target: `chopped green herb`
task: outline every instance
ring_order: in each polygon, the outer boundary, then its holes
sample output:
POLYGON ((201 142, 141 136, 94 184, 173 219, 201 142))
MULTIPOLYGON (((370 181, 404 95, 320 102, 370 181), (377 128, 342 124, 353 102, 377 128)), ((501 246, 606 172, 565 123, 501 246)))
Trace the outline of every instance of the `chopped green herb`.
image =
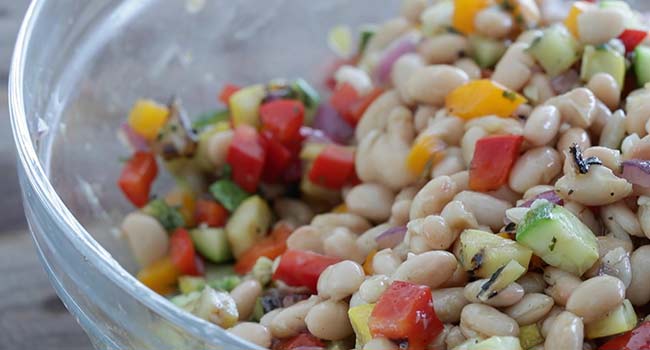
POLYGON ((320 97, 317 91, 306 81, 304 79, 298 78, 292 83, 292 88, 297 95, 299 100, 303 103, 305 107, 310 113, 314 113, 320 102, 320 97))
POLYGON ((362 55, 366 48, 370 40, 374 35, 376 31, 376 27, 374 26, 364 26, 361 30, 360 34, 358 52, 359 55, 362 55))
POLYGON ((557 238, 554 236, 553 236, 550 244, 549 245, 549 251, 554 251, 557 241, 557 238))
POLYGON ((227 179, 231 178, 232 174, 232 167, 228 164, 227 163, 223 165, 219 172, 219 177, 223 179, 227 179))
POLYGON ((198 132, 199 131, 207 127, 215 124, 221 121, 227 121, 229 118, 229 110, 220 110, 218 111, 213 111, 204 113, 199 116, 192 124, 192 128, 198 132))
POLYGON ((227 209, 232 213, 250 194, 245 191, 232 181, 228 179, 221 179, 212 184, 209 189, 214 198, 222 204, 227 209))
POLYGON ((152 216, 157 219, 164 228, 168 231, 172 231, 179 227, 183 227, 185 224, 183 217, 177 209, 170 206, 162 199, 154 199, 145 206, 142 210, 145 213, 152 216))
POLYGON ((229 275, 231 276, 226 276, 213 280, 206 282, 209 286, 215 289, 224 291, 229 292, 231 291, 241 283, 241 278, 235 275, 229 275))
POLYGON ((511 101, 516 101, 517 97, 517 94, 514 92, 508 90, 504 90, 502 96, 505 98, 511 101))

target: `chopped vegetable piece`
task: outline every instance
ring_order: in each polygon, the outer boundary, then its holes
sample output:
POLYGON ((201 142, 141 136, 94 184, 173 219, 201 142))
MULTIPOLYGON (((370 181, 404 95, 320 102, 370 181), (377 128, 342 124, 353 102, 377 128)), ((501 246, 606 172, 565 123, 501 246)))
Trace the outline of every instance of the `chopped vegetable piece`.
POLYGON ((355 118, 352 114, 351 109, 353 105, 359 101, 361 97, 354 87, 348 83, 339 84, 333 92, 330 98, 330 103, 333 108, 351 125, 356 125, 355 118))
POLYGON ((189 294, 193 292, 200 291, 206 286, 206 282, 205 278, 201 277, 191 276, 181 276, 178 278, 178 282, 179 288, 181 293, 185 294, 189 294))
POLYGON ((209 200, 197 200, 195 207, 195 214, 194 212, 195 221, 198 225, 205 224, 210 227, 220 227, 224 226, 227 221, 228 217, 228 211, 222 205, 215 201, 209 200))
POLYGON ((637 324, 637 316, 633 306, 630 301, 626 299, 620 306, 609 312, 606 316, 599 320, 591 322, 585 325, 585 336, 590 339, 599 338, 623 333, 632 330, 637 324))
POLYGON ((129 114, 128 121, 129 126, 137 133, 149 141, 153 141, 157 136, 159 131, 166 122, 169 114, 169 111, 167 107, 159 104, 152 100, 137 100, 129 114))
POLYGON ((251 195, 245 191, 232 181, 227 179, 221 179, 212 184, 209 189, 214 198, 224 206, 228 211, 232 212, 236 210, 244 200, 251 195))
POLYGON ((170 238, 170 257, 172 261, 183 275, 199 276, 205 274, 203 262, 196 254, 193 241, 188 232, 185 228, 177 228, 172 234, 170 238))
POLYGON ((189 227, 195 226, 195 222, 194 218, 196 203, 192 190, 187 187, 189 186, 177 186, 165 196, 165 203, 172 208, 176 209, 181 214, 184 224, 184 226, 189 227))
POLYGON ((273 260, 265 256, 259 257, 250 271, 252 275, 255 279, 259 281, 262 286, 266 286, 271 280, 273 272, 273 260))
POLYGON ((264 164, 263 174, 262 178, 265 183, 277 183, 284 179, 284 175, 287 171, 294 157, 288 147, 284 145, 271 136, 269 132, 264 132, 262 136, 265 143, 266 157, 264 164))
POLYGON ((366 258, 362 266, 364 271, 366 275, 371 276, 374 274, 373 268, 372 265, 375 254, 376 256, 377 251, 378 250, 374 249, 366 256, 366 258))
POLYGON ((324 349, 326 345, 320 340, 314 336, 309 333, 300 333, 299 335, 286 339, 280 341, 277 345, 273 347, 273 350, 289 350, 312 349, 324 349))
POLYGON ((459 262, 463 268, 478 277, 487 278, 494 274, 497 270, 513 260, 525 268, 528 267, 532 254, 530 249, 512 240, 504 238, 494 234, 478 230, 472 230, 468 229, 461 233, 460 238, 460 243, 459 262))
POLYGON ((274 259, 283 254, 287 250, 286 241, 293 231, 293 227, 286 223, 281 222, 274 227, 269 236, 256 243, 242 254, 237 260, 234 268, 237 273, 242 274, 248 273, 256 264, 261 257, 265 257, 270 259, 274 259))
POLYGON ((191 313, 201 295, 201 291, 195 291, 188 294, 182 294, 172 297, 169 301, 186 311, 191 313))
POLYGON ((519 340, 521 345, 521 349, 527 350, 537 345, 544 343, 544 338, 542 335, 538 325, 535 323, 520 327, 519 340))
POLYGON ((191 122, 185 111, 182 107, 179 99, 175 99, 168 105, 169 113, 167 121, 160 129, 152 145, 154 152, 166 160, 171 160, 181 158, 191 158, 195 153, 197 148, 198 138, 194 130, 192 129, 191 122))
POLYGON ((647 321, 640 324, 636 329, 610 340, 599 348, 599 350, 647 350, 650 346, 650 321, 647 321))
POLYGON ((472 34, 475 30, 474 23, 476 15, 482 10, 492 4, 492 0, 454 0, 454 10, 452 22, 453 28, 464 34, 472 34))
POLYGON ((576 1, 572 3, 572 4, 569 12, 567 16, 564 21, 564 25, 568 30, 575 38, 579 38, 578 25, 578 16, 594 5, 586 1, 576 1))
POLYGON ((443 324, 438 318, 433 307, 432 295, 429 287, 423 286, 401 281, 395 281, 390 286, 380 297, 372 311, 369 321, 369 328, 373 337, 382 336, 392 339, 407 339, 410 349, 423 349, 443 330, 443 324))
POLYGON ((633 64, 634 70, 637 80, 639 86, 643 86, 649 82, 650 82, 650 47, 640 45, 635 48, 633 59, 633 64))
POLYGON ((142 269, 137 275, 137 279, 145 285, 157 293, 162 295, 171 293, 175 288, 180 272, 179 270, 169 257, 166 257, 142 269))
POLYGON ((142 210, 145 213, 157 219, 164 228, 168 231, 172 231, 180 227, 185 226, 185 222, 183 217, 180 212, 176 209, 170 206, 164 201, 160 199, 155 199, 148 203, 142 210))
POLYGON ((614 78, 620 90, 623 88, 625 76, 627 68, 626 67, 625 58, 618 52, 607 45, 603 45, 596 47, 591 45, 587 45, 584 50, 581 67, 581 79, 587 83, 595 74, 603 72, 608 74, 614 78))
POLYGON ((445 143, 439 139, 437 135, 425 132, 424 132, 417 137, 417 138, 414 142, 408 155, 407 154, 406 162, 407 168, 414 174, 421 175, 443 157, 443 152, 446 147, 445 143))
POLYGON ((149 197, 151 186, 158 173, 158 170, 155 158, 151 152, 136 152, 124 167, 118 181, 118 185, 131 203, 137 207, 142 207, 149 201, 149 197))
POLYGON ((240 88, 242 87, 232 84, 225 84, 220 92, 218 98, 223 104, 228 105, 230 99, 233 94, 242 89, 240 88))
POLYGON ((261 238, 265 236, 271 223, 272 217, 271 210, 265 200, 258 196, 253 196, 246 199, 231 216, 225 228, 227 233, 234 257, 238 258, 261 238))
POLYGON ((373 310, 376 304, 364 304, 352 307, 348 310, 348 316, 356 336, 356 349, 362 349, 364 345, 372 339, 369 326, 369 320, 373 310))
POLYGON ((521 350, 522 348, 520 344, 519 338, 508 336, 494 336, 479 342, 468 347, 468 350, 521 350))
POLYGON ((481 138, 477 141, 473 157, 471 161, 469 184, 470 189, 477 191, 488 191, 495 190, 507 183, 510 172, 519 155, 520 147, 523 142, 523 136, 519 135, 498 135, 481 138))
POLYGON ((266 94, 264 86, 260 84, 240 89, 229 97, 229 108, 231 113, 233 124, 237 127, 244 124, 256 127, 260 126, 259 113, 259 107, 266 94))
POLYGON ((229 275, 225 276, 209 281, 208 284, 214 289, 223 291, 228 292, 232 291, 235 288, 242 282, 240 277, 236 275, 229 275))
POLYGON ((540 205, 530 210, 517 228, 516 241, 532 249, 534 253, 550 265, 580 276, 592 266, 599 257, 597 240, 591 230, 569 211, 561 206, 557 206, 547 201, 543 201, 540 205))
POLYGON ((217 291, 209 287, 205 287, 201 293, 201 295, 197 301, 192 313, 196 316, 219 326, 225 329, 233 326, 237 323, 239 316, 237 306, 233 298, 228 293, 217 291))
POLYGON ((354 172, 354 152, 346 147, 330 144, 329 143, 316 158, 308 174, 309 180, 315 184, 331 189, 339 189, 345 185, 351 178, 354 172))
POLYGON ((284 100, 280 99, 265 103, 260 107, 260 113, 263 129, 270 131, 274 138, 283 144, 289 144, 301 141, 300 130, 304 120, 304 109, 303 105, 300 101, 292 100, 284 100))
POLYGON ((191 238, 198 252, 207 259, 215 263, 220 263, 229 261, 232 257, 226 232, 221 228, 200 227, 190 231, 191 238))
POLYGON ((265 152, 261 137, 255 129, 247 125, 241 125, 236 128, 231 144, 228 149, 227 157, 227 161, 232 168, 232 173, 233 181, 246 191, 251 193, 256 191, 259 182, 261 178, 265 157, 265 152))
POLYGON ((481 287, 478 297, 481 301, 487 301, 497 293, 507 287, 514 282, 525 273, 527 269, 519 264, 516 260, 511 260, 510 262, 495 271, 490 277, 481 287))
POLYGON ((648 36, 648 31, 644 30, 632 29, 625 29, 619 38, 625 46, 627 52, 633 52, 636 47, 648 36))
POLYGON ((501 58, 508 48, 503 41, 476 35, 470 35, 468 38, 471 54, 472 57, 481 68, 489 68, 494 66, 501 58))
POLYGON ((352 53, 352 35, 350 27, 343 25, 339 25, 334 27, 329 31, 328 36, 328 44, 330 49, 339 56, 345 58, 349 57, 352 53))
POLYGON ((273 280, 280 280, 289 285, 298 287, 303 286, 309 288, 313 293, 317 292, 317 284, 320 274, 329 266, 342 261, 339 258, 327 256, 307 251, 293 250, 290 249, 281 255, 279 264, 272 277, 273 280))
POLYGON ((320 97, 317 91, 306 81, 304 79, 298 78, 293 82, 292 87, 298 98, 303 104, 306 110, 306 119, 309 123, 313 117, 319 105, 320 101, 320 97))
POLYGON ((352 104, 350 106, 347 112, 342 115, 350 125, 355 126, 361 119, 366 110, 374 100, 378 98, 384 91, 380 88, 376 88, 371 91, 365 95, 360 98, 352 104))
POLYGON ((528 50, 530 54, 534 57, 549 75, 553 77, 559 75, 569 69, 580 58, 579 53, 579 45, 575 38, 562 26, 556 26, 547 27, 541 36, 535 39, 528 50))
POLYGON ((192 128, 197 131, 200 131, 210 126, 214 126, 218 123, 225 122, 229 122, 230 115, 228 110, 221 110, 217 111, 207 112, 200 115, 192 124, 192 128))
POLYGON ((362 27, 359 34, 359 43, 357 51, 358 56, 359 55, 363 55, 368 43, 370 40, 375 34, 377 30, 378 29, 374 26, 367 25, 363 27, 362 27))
POLYGON ((503 86, 497 83, 487 79, 472 81, 453 90, 446 98, 446 106, 450 113, 464 119, 470 119, 488 115, 496 115, 502 117, 510 117, 520 105, 526 102, 525 98, 517 93, 509 90, 503 86))

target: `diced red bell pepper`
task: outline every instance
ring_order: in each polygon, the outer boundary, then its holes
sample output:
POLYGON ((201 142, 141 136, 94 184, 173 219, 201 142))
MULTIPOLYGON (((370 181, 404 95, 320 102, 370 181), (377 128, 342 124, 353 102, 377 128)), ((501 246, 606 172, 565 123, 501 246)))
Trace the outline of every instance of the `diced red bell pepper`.
POLYGON ((229 147, 226 160, 232 169, 232 177, 234 182, 247 192, 256 192, 264 167, 266 153, 264 147, 263 141, 255 128, 248 125, 242 124, 235 129, 233 138, 229 147))
POLYGON ((283 179, 283 175, 287 170, 292 160, 292 154, 289 149, 273 137, 268 131, 264 131, 262 134, 265 144, 266 156, 263 173, 263 180, 268 183, 277 183, 283 179))
POLYGON ((158 170, 155 158, 153 154, 149 152, 136 152, 126 164, 122 171, 121 175, 118 181, 118 185, 129 200, 137 207, 142 207, 148 203, 151 186, 157 175, 158 170))
POLYGON ((298 335, 290 338, 284 339, 275 344, 272 348, 272 350, 297 350, 304 349, 315 350, 320 348, 324 349, 326 346, 322 341, 314 336, 310 333, 301 333, 298 335))
POLYGON ((172 262, 179 270, 183 274, 197 276, 203 275, 204 271, 204 265, 201 259, 197 255, 194 248, 193 242, 188 232, 185 228, 177 228, 172 234, 170 238, 170 257, 172 262))
POLYGON ((233 84, 226 84, 222 89, 218 97, 219 101, 221 101, 224 105, 228 106, 230 97, 236 92, 242 88, 238 86, 233 84))
POLYGON ((309 180, 318 185, 332 189, 339 189, 345 185, 352 178, 354 171, 354 152, 346 147, 333 144, 328 144, 316 158, 308 174, 309 180))
POLYGON ((234 268, 236 272, 243 275, 249 272, 253 267, 258 259, 263 256, 273 260, 284 253, 287 250, 286 241, 293 231, 293 227, 289 224, 285 222, 279 222, 273 229, 269 236, 260 241, 247 250, 238 258, 234 268))
POLYGON ((208 225, 210 227, 221 227, 225 225, 227 221, 228 217, 228 211, 219 203, 215 201, 211 200, 198 200, 195 205, 194 217, 197 225, 204 224, 208 225))
POLYGON ((307 251, 293 250, 288 250, 281 256, 279 265, 273 275, 273 280, 280 280, 290 286, 303 286, 309 288, 313 293, 317 293, 317 284, 320 274, 329 266, 342 261, 339 258, 327 256, 307 251))
POLYGON ((330 98, 330 104, 343 118, 345 120, 352 125, 354 125, 354 123, 350 122, 354 119, 351 113, 352 108, 361 98, 360 94, 357 91, 350 83, 344 83, 337 86, 333 92, 330 98))
POLYGON ((383 92, 383 90, 379 88, 376 88, 373 90, 356 101, 356 102, 351 105, 347 114, 350 118, 350 120, 345 119, 353 126, 356 126, 360 120, 366 110, 383 92))
POLYGON ((369 321, 369 329, 374 337, 381 336, 391 339, 408 339, 409 349, 425 349, 430 342, 435 339, 443 329, 443 325, 437 316, 433 307, 432 295, 429 287, 396 280, 379 298, 371 314, 369 321))
POLYGON ((507 182, 511 170, 519 154, 520 147, 523 141, 523 136, 519 135, 499 135, 495 136, 490 136, 479 139, 476 144, 474 155, 471 162, 469 184, 470 189, 477 191, 485 191, 496 190, 507 182))
POLYGON ((625 29, 619 38, 625 46, 627 52, 631 52, 645 39, 648 34, 648 32, 644 30, 630 29, 625 29))
POLYGON ((302 163, 300 159, 296 157, 290 162, 288 166, 286 171, 284 175, 284 181, 288 183, 296 182, 300 180, 302 177, 302 163))
POLYGON ((599 350, 650 350, 650 321, 646 321, 633 330, 616 337, 610 340, 599 348, 599 350))
POLYGON ((260 108, 260 116, 262 123, 263 129, 270 131, 274 138, 283 144, 288 144, 298 142, 301 140, 300 129, 304 121, 304 106, 300 101, 294 100, 282 99, 268 102, 263 104, 260 108))

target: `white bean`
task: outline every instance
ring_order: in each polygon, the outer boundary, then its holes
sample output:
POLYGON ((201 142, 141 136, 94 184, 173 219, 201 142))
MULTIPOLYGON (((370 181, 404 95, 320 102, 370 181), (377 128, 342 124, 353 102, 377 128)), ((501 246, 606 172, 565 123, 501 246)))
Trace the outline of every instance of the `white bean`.
POLYGON ((461 142, 461 146, 463 158, 465 161, 465 165, 469 166, 472 160, 475 151, 476 143, 478 140, 488 135, 487 133, 483 128, 475 126, 467 130, 463 136, 461 142))
POLYGON ((600 138, 605 127, 612 117, 612 113, 608 107, 601 101, 597 100, 593 119, 591 124, 588 130, 593 138, 595 140, 600 138))
POLYGON ((579 317, 569 312, 565 311, 558 315, 552 325, 546 338, 544 345, 544 350, 582 350, 584 335, 584 328, 583 323, 579 317))
POLYGON ((523 135, 525 139, 535 146, 542 146, 551 142, 558 133, 560 125, 560 116, 559 111, 555 106, 549 105, 542 105, 535 108, 525 123, 523 135))
POLYGON ((311 225, 324 231, 327 231, 335 228, 342 227, 346 228, 356 234, 361 234, 372 227, 366 219, 358 215, 349 213, 329 213, 317 215, 313 218, 311 225))
POLYGON ((469 81, 469 78, 465 72, 458 68, 448 65, 433 65, 415 69, 408 80, 407 92, 409 97, 413 98, 416 102, 439 106, 443 105, 446 97, 451 91, 469 81))
POLYGON ((474 19, 474 24, 477 31, 481 34, 490 38, 501 39, 509 34, 513 27, 513 20, 511 15, 497 6, 493 7, 489 7, 477 13, 474 19))
POLYGON ((549 77, 542 73, 534 73, 531 78, 527 85, 523 89, 524 94, 534 105, 538 105, 544 103, 549 99, 555 96, 556 94, 551 84, 549 77))
POLYGON ((626 125, 627 134, 633 134, 635 133, 640 137, 647 135, 646 125, 650 119, 650 89, 644 88, 632 92, 626 97, 625 110, 627 112, 626 125))
POLYGON ((556 106, 560 112, 563 121, 568 123, 575 127, 586 128, 590 126, 594 118, 596 108, 596 99, 593 93, 589 89, 580 87, 581 88, 576 88, 562 95, 551 98, 545 103, 556 106))
POLYGON ((255 302, 262 292, 262 286, 256 279, 250 279, 241 283, 230 292, 230 296, 232 297, 236 304, 240 320, 247 320, 250 316, 255 306, 255 302))
POLYGON ((626 292, 626 296, 634 306, 641 306, 647 304, 650 300, 650 245, 645 245, 638 248, 632 253, 631 258, 632 278, 631 283, 626 292))
POLYGON ((411 244, 411 251, 417 254, 420 253, 431 250, 445 250, 449 248, 457 238, 457 232, 453 232, 442 217, 437 215, 430 215, 426 217, 413 220, 407 225, 408 229, 408 234, 412 240, 416 235, 421 238, 425 246, 423 250, 419 251, 411 244))
POLYGON ((391 209, 395 195, 388 189, 382 185, 369 183, 363 183, 352 188, 345 198, 345 202, 348 208, 349 212, 353 213, 374 221, 385 221, 390 217, 391 209))
POLYGON ((455 270, 457 265, 457 261, 453 254, 445 251, 432 251, 413 256, 401 264, 394 273, 392 279, 403 281, 429 286, 433 289, 441 285, 451 277, 455 270))
POLYGON ((312 220, 314 213, 310 207, 302 201, 289 198, 279 198, 274 201, 274 210, 280 219, 291 221, 297 226, 306 225, 312 220))
POLYGON ((616 225, 630 235, 641 237, 645 237, 635 213, 626 205, 624 201, 620 201, 606 206, 601 209, 601 214, 606 225, 612 231, 614 230, 611 225, 616 225))
POLYGON ((272 339, 270 331, 264 326, 258 323, 252 322, 242 322, 227 330, 230 333, 241 338, 259 346, 265 348, 270 348, 272 339))
POLYGON ((219 169, 226 164, 226 160, 228 149, 234 135, 234 132, 231 130, 225 130, 227 131, 218 132, 212 135, 208 140, 207 146, 207 150, 208 158, 212 164, 215 168, 219 169))
POLYGON ((614 78, 609 73, 597 73, 591 77, 587 85, 587 86, 594 94, 602 102, 611 110, 617 109, 620 103, 620 88, 614 78))
POLYGON ((165 257, 168 251, 168 235, 164 228, 155 218, 140 212, 133 212, 124 217, 121 227, 122 234, 126 237, 128 243, 132 254, 137 262, 143 267, 147 266, 165 257))
POLYGON ((544 318, 552 308, 554 304, 554 300, 546 295, 538 293, 528 293, 520 301, 504 310, 504 312, 515 320, 520 326, 524 326, 532 324, 544 318))
POLYGON ((585 149, 583 153, 584 158, 592 157, 596 157, 600 159, 603 163, 603 165, 609 168, 615 173, 619 173, 621 165, 621 154, 619 150, 609 148, 600 146, 595 146, 585 149))
POLYGON ((429 181, 415 196, 412 203, 410 213, 410 219, 422 218, 428 215, 440 213, 440 212, 444 207, 457 193, 457 186, 455 181, 450 176, 440 176, 429 181))
POLYGON ((343 227, 339 227, 334 229, 323 241, 323 250, 326 255, 338 257, 342 259, 346 259, 361 263, 364 261, 365 257, 364 253, 356 243, 358 237, 349 230, 343 227))
POLYGON ((394 62, 391 74, 391 81, 399 93, 400 97, 405 103, 410 104, 414 101, 408 93, 408 82, 414 72, 420 68, 425 66, 425 63, 419 55, 414 53, 409 53, 403 55, 394 62))
POLYGON ((374 338, 366 344, 363 348, 363 350, 398 350, 399 348, 397 345, 390 340, 386 338, 382 337, 376 337, 378 338, 374 338))
POLYGON ((481 303, 495 307, 504 307, 513 305, 520 301, 524 296, 524 289, 518 284, 513 282, 505 288, 497 292, 496 294, 487 296, 478 296, 482 291, 482 287, 489 279, 480 279, 466 285, 464 289, 464 295, 466 299, 473 303, 481 303))
POLYGON ((538 185, 549 184, 562 170, 562 164, 560 154, 552 148, 548 147, 539 147, 528 151, 518 158, 513 167, 509 177, 509 187, 517 192, 522 193, 533 187, 538 185))
POLYGON ((603 8, 593 7, 577 16, 577 27, 580 41, 586 44, 591 44, 596 45, 605 43, 611 39, 619 36, 625 28, 625 18, 621 12, 612 8, 603 8))
POLYGON ((353 334, 353 330, 348 317, 347 313, 349 306, 345 301, 326 300, 314 306, 308 313, 305 318, 306 326, 310 333, 319 338, 333 341, 343 339, 353 334))
POLYGON ((506 210, 513 206, 509 203, 498 199, 484 193, 469 191, 462 191, 456 195, 453 199, 462 202, 469 212, 473 213, 479 225, 486 225, 494 230, 498 230, 503 224, 503 219, 506 210))
POLYGON ((626 125, 630 119, 626 117, 625 113, 621 110, 617 110, 609 119, 605 125, 601 133, 598 144, 601 146, 606 147, 613 149, 618 149, 621 145, 622 142, 625 137, 626 129, 626 125))
POLYGON ((566 309, 578 316, 582 317, 584 323, 587 324, 603 317, 609 312, 621 304, 625 296, 625 286, 619 279, 608 275, 604 275, 589 279, 583 282, 573 291, 566 304, 566 309))
POLYGON ((449 147, 445 152, 444 158, 435 164, 432 169, 431 177, 434 178, 445 175, 451 175, 466 169, 465 163, 462 156, 462 150, 458 147, 449 147))
POLYGON ((527 52, 529 45, 519 42, 511 45, 496 66, 491 79, 515 91, 520 91, 530 79, 532 75, 532 68, 535 64, 534 59, 527 52))
POLYGON ((563 152, 567 152, 571 146, 575 144, 579 146, 581 150, 585 150, 591 146, 591 142, 588 133, 584 129, 580 128, 570 128, 562 133, 559 138, 557 142, 556 148, 559 153, 563 156, 563 152))
POLYGON ((467 39, 462 35, 450 33, 444 33, 423 40, 418 46, 417 51, 429 64, 451 64, 461 57, 469 51, 469 44, 467 39))
POLYGON ((554 267, 549 266, 544 269, 544 279, 548 286, 545 290, 545 293, 553 298, 556 304, 563 306, 567 303, 568 299, 575 290, 583 282, 577 277, 569 273, 554 267))
POLYGON ((402 260, 392 249, 388 248, 377 252, 373 258, 372 263, 373 271, 378 274, 388 275, 392 275, 402 263, 402 260))
POLYGON ((402 106, 402 102, 397 91, 395 90, 388 90, 375 99, 368 107, 363 114, 355 130, 355 136, 357 141, 360 142, 373 130, 383 130, 387 124, 389 115, 395 107, 402 106))
POLYGON ((322 254, 324 253, 322 234, 319 230, 312 226, 303 226, 293 231, 287 240, 287 246, 289 249, 309 251, 322 254))
POLYGON ((464 288, 457 287, 453 288, 449 288, 439 289, 432 291, 433 302, 434 308, 439 319, 444 323, 450 323, 457 324, 460 320, 461 312, 464 307, 470 303, 464 296, 464 288))
POLYGON ((370 229, 365 232, 357 238, 356 244, 359 250, 366 256, 372 251, 378 248, 376 237, 391 227, 393 226, 389 224, 381 224, 370 229))
POLYGON ((301 301, 278 312, 269 322, 269 328, 273 336, 277 338, 285 338, 294 336, 307 329, 305 319, 310 309, 320 302, 320 300, 317 296, 313 296, 308 299, 301 301))
POLYGON ((326 298, 330 298, 334 300, 341 300, 351 295, 358 290, 360 286, 364 281, 365 274, 362 267, 355 262, 346 260, 328 267, 322 272, 318 280, 317 287, 319 296, 326 298))
POLYGON ((467 58, 461 58, 454 63, 454 66, 462 70, 466 73, 470 80, 480 79, 482 75, 481 68, 477 65, 473 59, 467 58))
POLYGON ((475 332, 479 335, 485 337, 498 336, 518 336, 519 332, 519 327, 515 320, 505 314, 490 306, 481 304, 469 304, 463 308, 461 315, 460 326, 475 332))
POLYGON ((402 0, 400 8, 400 14, 405 18, 412 22, 418 22, 422 13, 426 8, 428 4, 428 0, 402 0))
POLYGON ((361 298, 368 303, 374 303, 378 300, 385 290, 389 287, 392 282, 390 278, 385 275, 378 274, 368 278, 363 282, 359 288, 358 293, 361 298))
POLYGON ((542 293, 546 287, 546 282, 545 282, 542 274, 534 272, 528 272, 525 274, 516 281, 524 289, 525 293, 529 294, 534 293, 542 293))

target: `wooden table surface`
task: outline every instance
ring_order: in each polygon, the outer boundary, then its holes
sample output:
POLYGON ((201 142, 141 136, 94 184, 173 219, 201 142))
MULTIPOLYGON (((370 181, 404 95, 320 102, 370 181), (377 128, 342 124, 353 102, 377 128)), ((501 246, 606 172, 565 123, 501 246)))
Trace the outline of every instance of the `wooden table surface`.
POLYGON ((15 155, 7 105, 7 82, 10 59, 17 31, 29 1, 25 0, 1 0, 0 5, 0 171, 3 177, 0 185, 0 263, 0 350, 88 350, 92 349, 88 339, 76 322, 59 300, 51 286, 39 261, 25 222, 21 201, 15 166, 15 155))

